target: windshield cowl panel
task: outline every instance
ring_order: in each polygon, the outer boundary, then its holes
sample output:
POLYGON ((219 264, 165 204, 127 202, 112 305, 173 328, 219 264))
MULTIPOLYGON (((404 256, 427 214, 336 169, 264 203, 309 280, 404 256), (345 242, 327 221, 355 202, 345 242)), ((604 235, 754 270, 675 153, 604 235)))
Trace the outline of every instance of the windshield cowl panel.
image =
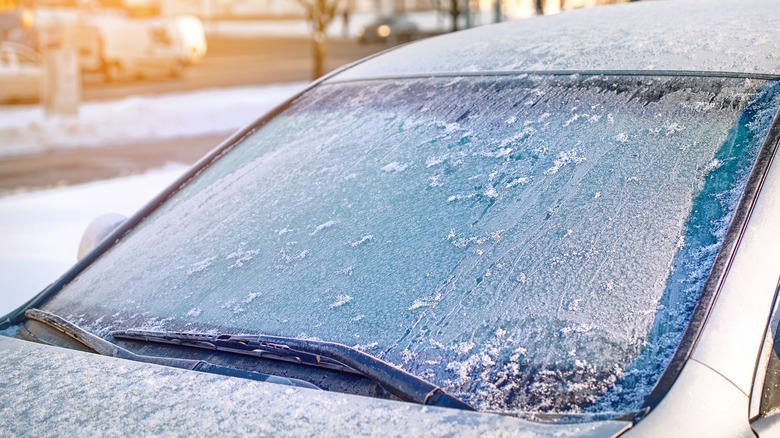
POLYGON ((480 410, 520 414, 537 412, 554 415, 617 415, 638 409, 672 356, 708 274, 778 102, 776 83, 754 79, 675 77, 525 75, 517 77, 428 78, 321 85, 305 94, 191 181, 43 307, 102 335, 121 329, 265 334, 340 343, 362 350, 429 381, 480 410))

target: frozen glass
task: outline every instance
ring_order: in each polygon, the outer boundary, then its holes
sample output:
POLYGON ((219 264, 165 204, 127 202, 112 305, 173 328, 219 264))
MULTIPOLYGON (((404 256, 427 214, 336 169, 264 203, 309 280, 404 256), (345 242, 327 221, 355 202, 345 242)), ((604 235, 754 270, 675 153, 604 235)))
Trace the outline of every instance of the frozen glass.
POLYGON ((779 100, 776 83, 748 79, 577 75, 449 78, 353 82, 322 85, 304 95, 197 176, 45 306, 102 334, 117 328, 135 328, 260 333, 327 340, 361 348, 441 386, 480 409, 514 413, 534 412, 611 414, 639 408, 676 348, 708 272, 779 100))

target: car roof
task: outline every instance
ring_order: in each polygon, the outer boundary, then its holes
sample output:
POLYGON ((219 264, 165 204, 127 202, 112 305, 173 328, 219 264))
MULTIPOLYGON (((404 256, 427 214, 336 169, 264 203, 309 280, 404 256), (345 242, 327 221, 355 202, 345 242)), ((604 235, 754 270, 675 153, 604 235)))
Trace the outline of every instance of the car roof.
POLYGON ((569 11, 558 14, 479 27, 406 45, 359 63, 332 77, 331 81, 365 79, 397 76, 483 74, 489 72, 524 72, 675 71, 780 75, 780 49, 776 46, 780 38, 780 8, 776 0, 748 0, 725 2, 714 0, 668 0, 621 4, 569 11))

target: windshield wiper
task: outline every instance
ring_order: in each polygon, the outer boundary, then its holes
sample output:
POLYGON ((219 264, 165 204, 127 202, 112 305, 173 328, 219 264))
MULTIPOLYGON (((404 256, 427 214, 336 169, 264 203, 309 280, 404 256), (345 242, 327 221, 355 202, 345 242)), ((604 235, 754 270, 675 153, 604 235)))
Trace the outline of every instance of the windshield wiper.
POLYGON ((421 404, 447 407, 473 411, 472 407, 433 384, 369 354, 339 343, 264 335, 241 335, 223 334, 215 335, 195 333, 165 332, 138 330, 123 330, 113 332, 112 337, 172 344, 230 352, 254 356, 270 356, 297 357, 300 363, 315 365, 324 363, 339 364, 376 382, 392 394, 402 400, 421 404))
POLYGON ((301 380, 270 375, 256 372, 241 370, 214 364, 206 361, 176 358, 145 356, 134 353, 93 334, 57 315, 38 309, 29 309, 24 313, 28 318, 42 323, 49 327, 61 332, 101 355, 130 360, 210 373, 299 387, 314 389, 321 389, 315 385, 301 380))
POLYGON ((270 344, 258 345, 254 343, 243 343, 240 336, 226 335, 216 335, 182 332, 162 332, 134 330, 114 331, 112 337, 178 345, 253 356, 325 368, 362 375, 360 372, 336 360, 320 355, 292 349, 285 345, 276 345, 270 344))

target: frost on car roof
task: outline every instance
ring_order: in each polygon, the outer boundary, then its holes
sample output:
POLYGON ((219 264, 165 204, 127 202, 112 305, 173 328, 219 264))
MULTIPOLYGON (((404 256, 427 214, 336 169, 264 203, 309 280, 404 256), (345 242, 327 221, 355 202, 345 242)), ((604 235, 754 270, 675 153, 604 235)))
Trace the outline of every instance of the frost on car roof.
POLYGON ((644 2, 587 9, 488 26, 422 41, 399 48, 347 70, 331 80, 443 73, 554 70, 657 70, 732 72, 763 74, 780 74, 780 50, 776 47, 780 37, 780 4, 775 0, 752 0, 725 2, 685 0, 644 2))
POLYGON ((307 93, 201 173, 44 306, 101 334, 119 328, 263 333, 340 342, 374 354, 440 386, 480 409, 522 414, 530 412, 607 414, 638 409, 673 353, 714 258, 777 104, 777 82, 742 78, 526 75, 519 77, 404 79, 323 85, 307 93))

